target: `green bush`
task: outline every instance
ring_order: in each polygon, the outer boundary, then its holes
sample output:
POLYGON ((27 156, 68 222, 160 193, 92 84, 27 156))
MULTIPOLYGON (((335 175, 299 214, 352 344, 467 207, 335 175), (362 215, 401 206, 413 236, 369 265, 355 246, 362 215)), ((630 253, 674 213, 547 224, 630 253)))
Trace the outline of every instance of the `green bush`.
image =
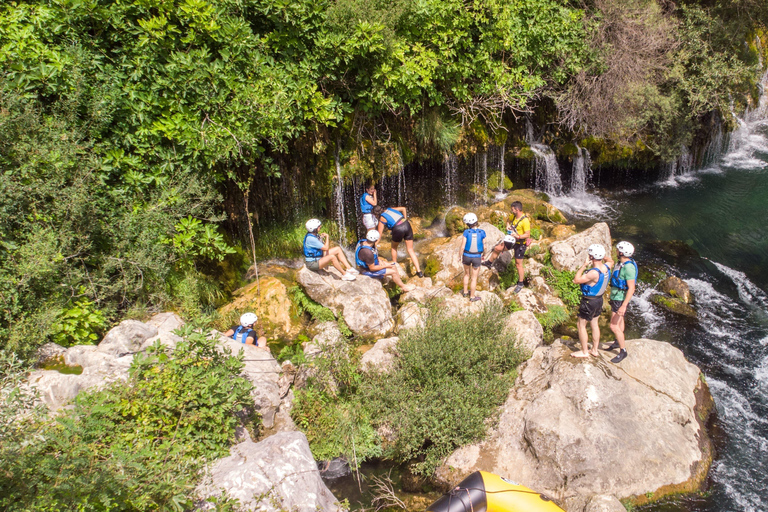
POLYGON ((374 425, 391 429, 395 439, 385 450, 385 455, 399 462, 415 462, 412 469, 419 474, 430 475, 443 458, 458 447, 478 440, 484 435, 488 422, 506 398, 514 380, 516 367, 522 360, 522 352, 516 345, 513 335, 504 332, 506 313, 502 308, 487 308, 479 314, 447 319, 434 312, 428 317, 424 328, 407 331, 400 339, 393 370, 387 374, 369 373, 362 386, 362 403, 371 410, 374 425))
POLYGON ((577 307, 581 299, 581 294, 579 285, 572 283, 576 272, 564 271, 557 271, 554 267, 547 265, 541 270, 545 277, 547 284, 556 292, 558 297, 569 307, 577 307))
POLYGON ((53 342, 63 346, 70 346, 80 344, 92 344, 98 340, 106 327, 106 322, 103 314, 100 310, 93 308, 94 303, 86 299, 82 299, 76 303, 74 307, 61 312, 52 327, 53 342))
POLYGON ((200 471, 206 462, 227 454, 239 421, 236 415, 254 420, 250 392, 253 386, 240 375, 243 365, 242 355, 234 356, 217 349, 216 342, 188 325, 180 333, 183 337, 172 354, 158 343, 144 356, 137 356, 131 368, 129 381, 117 383, 100 391, 80 393, 74 403, 74 408, 62 410, 55 422, 37 425, 37 435, 26 437, 23 442, 5 443, 0 448, 0 465, 3 469, 3 477, 0 481, 0 509, 11 511, 41 510, 52 511, 89 510, 129 511, 150 510, 182 510, 192 507, 192 491, 201 475, 200 471))
POLYGON ((336 319, 332 311, 312 300, 300 286, 296 285, 288 289, 289 295, 299 314, 309 313, 313 320, 318 322, 335 321, 336 319))
POLYGON ((570 315, 566 308, 559 306, 550 306, 545 314, 536 315, 544 331, 544 339, 551 339, 553 329, 565 323, 570 319, 570 315))
POLYGON ((518 282, 518 274, 517 269, 513 259, 504 270, 498 273, 499 279, 499 287, 502 291, 507 289, 512 286, 518 282))

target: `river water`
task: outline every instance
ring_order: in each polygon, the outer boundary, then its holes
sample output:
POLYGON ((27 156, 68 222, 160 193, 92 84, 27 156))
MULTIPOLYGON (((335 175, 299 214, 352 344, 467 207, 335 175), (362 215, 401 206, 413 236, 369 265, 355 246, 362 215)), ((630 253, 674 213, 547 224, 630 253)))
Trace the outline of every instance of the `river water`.
POLYGON ((742 123, 741 129, 732 135, 730 148, 716 161, 704 169, 669 178, 656 184, 607 197, 587 196, 560 199, 560 206, 571 211, 577 224, 590 224, 599 219, 608 221, 614 238, 630 240, 636 247, 636 258, 640 265, 654 266, 685 279, 695 296, 699 316, 695 322, 677 319, 657 309, 649 300, 656 291, 641 283, 638 298, 631 303, 628 315, 628 338, 641 336, 669 341, 682 350, 689 359, 703 370, 717 406, 718 453, 710 475, 710 489, 705 495, 672 500, 642 509, 657 511, 768 511, 768 293, 768 120, 762 116, 742 123))

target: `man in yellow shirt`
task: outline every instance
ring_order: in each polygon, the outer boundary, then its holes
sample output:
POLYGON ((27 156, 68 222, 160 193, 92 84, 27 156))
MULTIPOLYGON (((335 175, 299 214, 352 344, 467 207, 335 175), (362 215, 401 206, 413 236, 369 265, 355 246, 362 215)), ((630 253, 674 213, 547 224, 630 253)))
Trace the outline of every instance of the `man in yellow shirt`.
POLYGON ((522 202, 516 201, 512 203, 511 208, 514 218, 512 222, 507 221, 507 236, 493 248, 493 252, 486 261, 482 262, 486 267, 491 268, 493 263, 496 259, 505 249, 513 251, 516 266, 518 275, 518 281, 514 289, 514 293, 519 293, 524 286, 524 269, 523 260, 527 247, 527 241, 530 237, 531 226, 530 221, 523 211, 522 202))

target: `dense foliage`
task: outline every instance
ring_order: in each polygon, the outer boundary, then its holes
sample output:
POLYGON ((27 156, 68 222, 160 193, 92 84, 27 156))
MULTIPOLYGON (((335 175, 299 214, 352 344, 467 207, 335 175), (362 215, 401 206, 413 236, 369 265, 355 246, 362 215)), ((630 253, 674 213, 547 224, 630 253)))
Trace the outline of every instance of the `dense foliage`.
POLYGON ((429 475, 445 456, 458 447, 481 438, 491 417, 506 398, 514 380, 516 367, 525 356, 515 344, 513 334, 504 330, 506 312, 488 308, 480 314, 457 318, 442 318, 437 312, 431 315, 423 328, 407 331, 400 339, 393 368, 387 373, 363 372, 358 369, 354 351, 344 344, 331 347, 315 363, 318 370, 309 386, 297 394, 293 416, 299 426, 306 432, 314 455, 322 460, 342 455, 355 464, 371 457, 381 456, 399 462, 414 462, 413 471, 429 475), (384 442, 379 437, 381 431, 386 433, 384 442))
MULTIPOLYGON (((220 351, 215 342, 188 326, 182 333, 186 339, 179 342, 172 357, 159 343, 144 356, 136 355, 128 383, 119 382, 103 390, 78 394, 73 408, 61 411, 52 423, 46 416, 26 423, 17 435, 4 436, 0 451, 0 507, 4 510, 38 510, 59 511, 84 510, 182 510, 190 507, 193 488, 200 477, 200 470, 205 462, 227 454, 240 418, 252 418, 251 383, 239 375, 243 367, 242 355, 234 356, 220 351)), ((18 389, 4 378, 2 392, 6 398, 8 389, 18 389)), ((4 407, 0 412, 0 420, 8 417, 4 407)))

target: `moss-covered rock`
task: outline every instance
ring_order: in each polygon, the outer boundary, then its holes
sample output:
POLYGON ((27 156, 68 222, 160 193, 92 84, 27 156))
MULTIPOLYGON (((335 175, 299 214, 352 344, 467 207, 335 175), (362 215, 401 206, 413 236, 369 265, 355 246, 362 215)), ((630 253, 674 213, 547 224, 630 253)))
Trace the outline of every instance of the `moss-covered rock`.
POLYGON ((496 170, 491 172, 488 178, 488 185, 489 189, 496 191, 500 189, 500 185, 503 185, 503 189, 508 190, 512 188, 513 184, 509 177, 505 175, 503 177, 503 183, 499 183, 502 179, 501 172, 500 170, 496 170))
POLYGON ((661 294, 657 294, 652 297, 652 302, 672 313, 683 316, 695 319, 697 315, 696 309, 686 303, 681 299, 661 294))

